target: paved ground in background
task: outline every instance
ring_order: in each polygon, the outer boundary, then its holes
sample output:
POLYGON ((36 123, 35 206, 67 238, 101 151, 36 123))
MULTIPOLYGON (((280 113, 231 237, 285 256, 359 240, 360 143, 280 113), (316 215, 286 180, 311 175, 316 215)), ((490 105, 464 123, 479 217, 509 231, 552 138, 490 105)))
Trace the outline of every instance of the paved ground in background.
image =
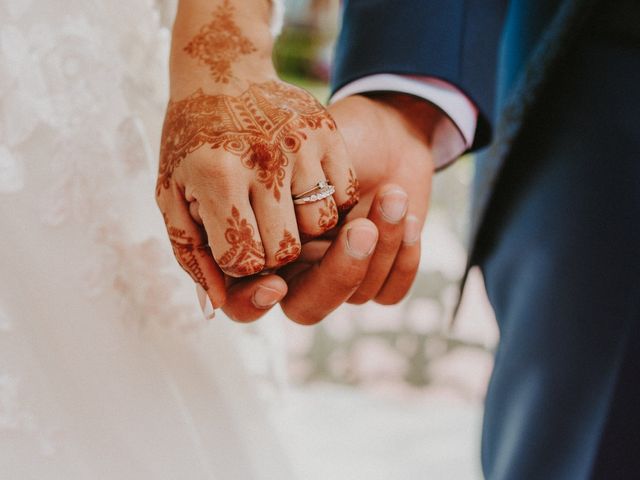
POLYGON ((479 436, 481 421, 481 407, 449 398, 445 392, 425 392, 408 399, 388 399, 356 389, 331 385, 312 386, 285 393, 282 411, 276 414, 276 422, 301 480, 455 480, 475 480, 481 478, 479 466, 479 436))

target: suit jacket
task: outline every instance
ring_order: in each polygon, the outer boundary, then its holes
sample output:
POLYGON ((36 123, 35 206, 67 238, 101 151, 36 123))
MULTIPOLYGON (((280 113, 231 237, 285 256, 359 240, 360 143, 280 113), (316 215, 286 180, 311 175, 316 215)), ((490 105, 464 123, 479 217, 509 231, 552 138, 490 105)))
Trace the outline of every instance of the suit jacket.
POLYGON ((478 125, 472 151, 491 144, 491 148, 477 159, 472 206, 471 246, 472 250, 494 188, 511 145, 523 126, 527 111, 534 105, 538 94, 554 64, 571 45, 580 28, 593 12, 598 0, 345 0, 342 30, 337 43, 332 84, 333 92, 360 77, 380 73, 434 76, 454 84, 471 98, 479 109, 478 125))

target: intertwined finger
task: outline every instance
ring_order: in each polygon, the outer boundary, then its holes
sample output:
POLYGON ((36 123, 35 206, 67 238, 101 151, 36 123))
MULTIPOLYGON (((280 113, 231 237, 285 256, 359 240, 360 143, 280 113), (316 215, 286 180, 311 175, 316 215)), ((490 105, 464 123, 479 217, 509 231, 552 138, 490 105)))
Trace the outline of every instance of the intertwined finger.
POLYGON ((327 251, 321 261, 289 278, 289 292, 281 302, 282 307, 287 316, 297 323, 308 325, 318 322, 347 300, 358 287, 366 274, 372 254, 378 240, 378 232, 374 224, 366 219, 357 219, 345 225, 327 251))
POLYGON ((301 251, 301 245, 293 202, 288 187, 283 187, 283 194, 279 201, 259 186, 252 191, 251 200, 265 254, 265 269, 279 268, 296 260, 301 251))
MULTIPOLYGON (((332 196, 305 204, 296 204, 295 208, 298 227, 302 238, 313 238, 321 235, 335 226, 338 221, 338 213, 336 204, 332 196)), ((317 186, 322 182, 328 182, 318 156, 298 163, 291 186, 291 191, 296 197, 320 194, 322 190, 317 186)))
POLYGON ((265 254, 253 210, 249 201, 248 194, 229 196, 216 195, 213 191, 208 195, 199 195, 199 213, 207 233, 210 247, 217 263, 224 273, 232 277, 242 277, 255 274, 263 270, 265 265, 265 254))
POLYGON ((359 201, 359 183, 340 133, 336 131, 335 135, 339 138, 334 143, 330 151, 322 157, 322 167, 328 180, 332 183, 336 190, 333 196, 336 203, 340 219, 344 218, 359 201))

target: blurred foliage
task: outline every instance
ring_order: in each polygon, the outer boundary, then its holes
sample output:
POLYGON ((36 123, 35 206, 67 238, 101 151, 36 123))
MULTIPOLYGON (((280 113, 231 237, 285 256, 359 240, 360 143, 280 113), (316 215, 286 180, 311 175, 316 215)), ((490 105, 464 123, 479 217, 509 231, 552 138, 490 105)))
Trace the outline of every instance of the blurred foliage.
POLYGON ((274 53, 274 60, 277 70, 285 75, 293 76, 299 78, 313 78, 313 60, 316 56, 321 38, 317 33, 308 29, 300 27, 286 27, 278 39, 275 46, 274 53))

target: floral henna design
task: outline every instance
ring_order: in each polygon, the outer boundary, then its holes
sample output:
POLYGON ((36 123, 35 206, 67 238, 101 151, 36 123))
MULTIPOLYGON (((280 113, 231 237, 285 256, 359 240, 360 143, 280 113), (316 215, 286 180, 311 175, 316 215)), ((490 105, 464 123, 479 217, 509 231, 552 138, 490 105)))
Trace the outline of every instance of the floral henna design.
POLYGON ((225 239, 231 247, 218 259, 216 260, 218 264, 227 274, 238 277, 251 275, 259 272, 264 268, 265 258, 262 242, 254 240, 254 228, 245 218, 241 218, 239 211, 234 205, 232 208, 232 216, 227 219, 229 226, 225 232, 225 239))
POLYGON ((229 0, 225 0, 214 12, 212 21, 201 28, 200 32, 196 35, 184 49, 186 53, 208 67, 215 81, 219 83, 228 83, 232 76, 232 65, 241 55, 248 55, 258 50, 249 39, 245 37, 233 18, 235 11, 229 0))
POLYGON ((347 216, 350 211, 356 206, 359 201, 359 194, 360 188, 359 181, 355 175, 352 169, 349 169, 349 174, 348 185, 346 191, 347 197, 348 195, 348 200, 338 207, 340 219, 342 219, 347 216))
POLYGON ((312 235, 304 232, 300 232, 300 239, 303 244, 323 236, 328 232, 338 225, 338 209, 332 197, 322 199, 323 206, 319 208, 318 228, 324 233, 312 235))
POLYGON ((298 258, 301 252, 301 248, 300 244, 296 239, 291 232, 285 229, 283 239, 279 243, 279 249, 275 254, 275 258, 279 266, 282 266, 292 262, 298 258))
POLYGON ((325 232, 336 226, 338 222, 338 210, 335 203, 331 197, 322 200, 324 205, 319 210, 320 215, 318 221, 318 225, 321 230, 325 232))
MULTIPOLYGON (((206 291, 210 290, 204 273, 200 265, 198 257, 203 257, 209 254, 209 247, 195 244, 193 238, 187 235, 185 230, 180 229, 167 225, 167 229, 174 254, 180 265, 192 278, 197 283, 206 291)), ((167 223, 167 219, 165 215, 165 223, 167 223)))
POLYGON ((239 157, 246 168, 255 169, 258 180, 268 189, 272 189, 275 198, 279 201, 288 163, 287 154, 297 153, 306 139, 305 129, 316 130, 326 126, 332 131, 336 129, 335 122, 323 106, 313 96, 302 90, 274 80, 259 84, 253 84, 242 94, 236 97, 224 95, 207 95, 200 89, 186 99, 169 103, 163 130, 158 183, 158 194, 161 187, 168 188, 174 171, 186 156, 205 145, 210 145, 212 149, 222 148, 226 151, 239 157))

